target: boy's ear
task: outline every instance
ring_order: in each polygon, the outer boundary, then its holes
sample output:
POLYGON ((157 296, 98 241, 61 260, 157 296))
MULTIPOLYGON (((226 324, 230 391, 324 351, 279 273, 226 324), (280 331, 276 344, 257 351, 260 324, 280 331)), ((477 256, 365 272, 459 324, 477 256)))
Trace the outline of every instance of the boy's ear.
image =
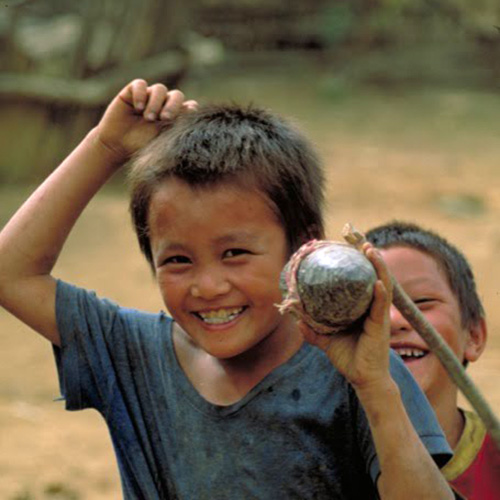
POLYGON ((476 361, 480 356, 484 350, 486 346, 487 334, 487 327, 486 323, 485 318, 481 318, 478 322, 469 329, 469 333, 465 348, 464 355, 465 360, 472 362, 476 361))

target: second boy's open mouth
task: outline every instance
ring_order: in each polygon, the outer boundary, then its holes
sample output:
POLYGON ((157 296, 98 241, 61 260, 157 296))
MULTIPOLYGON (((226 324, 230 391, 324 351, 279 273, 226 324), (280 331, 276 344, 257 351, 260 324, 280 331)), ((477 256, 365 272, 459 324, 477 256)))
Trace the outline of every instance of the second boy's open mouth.
POLYGON ((424 358, 429 352, 428 350, 415 347, 407 346, 392 346, 392 349, 402 358, 404 362, 412 362, 424 358))
POLYGON ((194 312, 193 314, 204 322, 210 325, 217 325, 229 323, 233 321, 239 317, 247 308, 247 306, 243 306, 241 307, 225 308, 221 308, 208 311, 201 312, 194 312))

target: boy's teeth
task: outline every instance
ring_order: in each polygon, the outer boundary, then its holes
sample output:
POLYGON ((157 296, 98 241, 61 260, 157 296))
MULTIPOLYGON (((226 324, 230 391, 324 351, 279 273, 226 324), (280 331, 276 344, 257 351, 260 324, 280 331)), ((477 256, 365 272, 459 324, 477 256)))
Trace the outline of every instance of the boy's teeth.
POLYGON ((216 324, 225 323, 231 321, 237 317, 242 311, 243 307, 238 308, 224 309, 215 310, 207 312, 201 312, 197 314, 207 323, 212 324, 216 324))
POLYGON ((408 358, 412 358, 417 359, 422 357, 426 354, 423 350, 416 348, 395 348, 396 352, 402 357, 408 358))

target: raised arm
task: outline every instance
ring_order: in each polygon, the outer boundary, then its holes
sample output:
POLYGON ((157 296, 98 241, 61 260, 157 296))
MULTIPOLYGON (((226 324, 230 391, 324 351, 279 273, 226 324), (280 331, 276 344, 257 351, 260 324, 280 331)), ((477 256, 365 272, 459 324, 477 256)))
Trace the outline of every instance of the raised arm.
POLYGON ((323 349, 333 363, 352 385, 366 413, 378 457, 381 471, 377 485, 381 499, 404 499, 408 498, 425 500, 438 499, 453 499, 454 495, 417 434, 404 406, 399 388, 389 372, 389 311, 392 287, 386 267, 379 253, 369 243, 364 248, 366 254, 376 268, 379 279, 376 284, 374 294, 374 301, 362 333, 347 335, 320 335, 301 325, 306 340, 323 349))
POLYGON ((130 155, 145 145, 159 133, 161 121, 174 119, 179 113, 196 105, 195 101, 185 101, 182 92, 170 91, 162 84, 150 86, 143 80, 134 80, 121 91, 111 103, 97 127, 92 130, 65 160, 37 189, 18 211, 0 233, 0 304, 26 324, 58 346, 60 341, 55 314, 55 295, 56 285, 51 273, 66 239, 70 231, 86 205, 101 187, 126 161, 130 155))

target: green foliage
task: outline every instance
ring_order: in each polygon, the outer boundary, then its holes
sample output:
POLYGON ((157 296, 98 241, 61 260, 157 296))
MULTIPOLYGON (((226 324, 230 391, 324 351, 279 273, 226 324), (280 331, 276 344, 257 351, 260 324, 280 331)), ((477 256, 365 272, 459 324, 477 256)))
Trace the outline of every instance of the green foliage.
POLYGON ((27 490, 22 490, 22 491, 13 495, 10 500, 35 500, 35 497, 27 490))
POLYGON ((322 31, 325 42, 329 45, 335 45, 345 42, 354 29, 356 18, 351 5, 347 2, 330 2, 330 5, 327 6, 322 17, 323 22, 322 31))
POLYGON ((63 483, 59 482, 54 482, 46 485, 44 489, 45 496, 53 500, 80 500, 80 495, 75 491, 71 488, 63 483))
POLYGON ((352 83, 346 76, 332 75, 325 75, 318 83, 318 94, 330 101, 340 102, 348 97, 352 94, 352 83))
MULTIPOLYGON (((43 489, 43 499, 48 500, 80 500, 80 494, 65 484, 60 482, 50 482, 43 489)), ((27 489, 23 489, 12 496, 9 500, 35 500, 39 497, 27 489)))
POLYGON ((475 217, 483 215, 487 210, 486 202, 484 197, 473 193, 453 193, 455 194, 442 195, 438 196, 435 201, 436 207, 443 213, 449 216, 457 218, 464 217, 475 217))
POLYGON ((500 44, 500 36, 495 27, 500 25, 500 11, 498 7, 498 0, 480 0, 474 3, 467 0, 360 0, 347 1, 342 0, 330 0, 325 8, 324 19, 325 40, 332 46, 346 41, 368 45, 384 43, 397 43, 403 41, 415 41, 425 42, 429 37, 446 39, 452 34, 460 33, 472 40, 478 37, 485 37, 500 44))

